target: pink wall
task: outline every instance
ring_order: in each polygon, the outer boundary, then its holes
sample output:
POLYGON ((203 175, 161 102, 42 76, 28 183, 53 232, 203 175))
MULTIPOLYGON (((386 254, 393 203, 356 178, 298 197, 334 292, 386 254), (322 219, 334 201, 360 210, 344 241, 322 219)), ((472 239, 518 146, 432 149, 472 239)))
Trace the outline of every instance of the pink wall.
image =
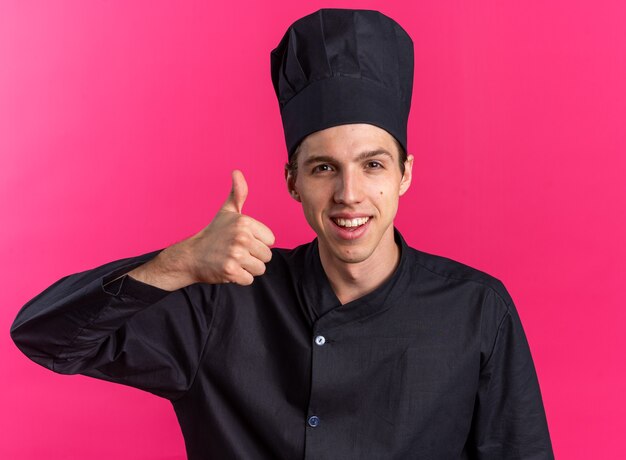
POLYGON ((0 459, 183 459, 184 444, 170 403, 138 390, 82 377, 57 375, 28 361, 14 346, 7 332, 16 313, 24 303, 63 275, 162 247, 189 236, 208 223, 229 192, 231 168, 243 169, 251 191, 244 211, 272 227, 279 246, 292 246, 313 237, 297 204, 286 194, 281 175, 285 154, 280 118, 269 76, 269 53, 292 20, 326 6, 378 9, 399 21, 415 39, 416 75, 408 148, 417 157, 412 190, 402 199, 397 225, 412 246, 463 261, 502 279, 516 302, 533 351, 557 457, 565 459, 626 458, 624 413, 626 409, 625 311, 623 294, 626 222, 626 34, 626 9, 622 1, 480 1, 274 2, 241 2, 101 1, 43 1, 3 0, 0 9, 0 271, 0 351, 3 365, 0 396, 0 459))

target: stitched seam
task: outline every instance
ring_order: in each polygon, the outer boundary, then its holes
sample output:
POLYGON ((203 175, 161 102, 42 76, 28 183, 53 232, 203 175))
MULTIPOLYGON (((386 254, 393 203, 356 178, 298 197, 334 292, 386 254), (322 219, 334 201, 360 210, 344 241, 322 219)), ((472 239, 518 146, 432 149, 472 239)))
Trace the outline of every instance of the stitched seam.
MULTIPOLYGON (((58 352, 56 357, 54 357, 52 365, 54 370, 54 364, 56 360, 65 358, 63 356, 69 354, 67 350, 72 348, 76 342, 78 338, 84 330, 92 326, 103 314, 106 311, 112 307, 111 301, 108 301, 102 308, 87 324, 83 325, 66 346, 62 348, 66 350, 65 352, 61 351, 58 352)), ((143 301, 130 296, 126 296, 122 295, 119 299, 124 299, 138 301, 138 303, 142 303, 146 307, 152 305, 152 303, 143 301)), ((126 319, 128 320, 134 316, 133 315, 126 319)))
POLYGON ((357 34, 356 29, 357 31, 356 20, 356 15, 352 15, 352 20, 353 28, 352 30, 355 48, 355 54, 357 57, 357 61, 359 73, 359 77, 361 77, 363 73, 363 69, 362 68, 361 63, 358 58, 359 54, 359 41, 357 38, 357 34))
MULTIPOLYGON (((340 78, 350 78, 363 81, 364 80, 374 84, 381 88, 383 90, 389 92, 389 88, 383 84, 379 81, 365 76, 359 75, 347 74, 336 72, 332 75, 328 76, 321 76, 317 78, 309 80, 306 85, 301 88, 297 93, 299 94, 303 92, 311 86, 318 82, 328 80, 340 78)), ((283 104, 282 109, 284 109, 291 101, 295 99, 296 95, 291 97, 283 104)))
POLYGON ((54 370, 55 362, 59 359, 63 359, 63 355, 68 353, 67 350, 72 348, 78 338, 86 328, 92 326, 95 321, 99 318, 106 309, 110 307, 110 301, 102 307, 100 311, 91 318, 89 322, 81 327, 78 331, 72 338, 69 343, 65 346, 58 352, 56 357, 53 357, 52 369, 54 370), (66 349, 65 353, 63 353, 62 349, 66 349))
MULTIPOLYGON (((323 13, 322 11, 319 15, 321 33, 324 49, 324 50, 328 49, 326 43, 326 36, 324 32, 325 28, 324 29, 323 13)), ((328 58, 328 53, 324 52, 324 55, 328 66, 328 70, 332 75, 332 70, 330 62, 328 58)))
POLYGON ((499 323, 498 328, 489 356, 485 362, 481 367, 481 371, 489 364, 495 351, 496 345, 500 336, 500 334, 504 321, 507 317, 511 314, 507 311, 503 316, 499 323))
POLYGON ((220 310, 219 305, 219 294, 220 292, 219 285, 215 285, 216 293, 216 299, 214 305, 213 314, 210 322, 208 328, 207 336, 204 341, 201 351, 198 358, 198 364, 195 370, 192 378, 186 390, 178 397, 170 400, 173 403, 181 399, 186 396, 193 386, 195 382, 200 369, 207 346, 209 339, 211 336, 214 328, 213 327, 214 322, 216 321, 217 313, 220 310))
POLYGON ((504 304, 507 308, 507 312, 510 313, 510 304, 499 294, 497 290, 488 284, 482 281, 470 279, 469 278, 457 277, 436 272, 428 267, 419 262, 415 262, 415 264, 432 273, 438 276, 449 279, 461 281, 466 281, 475 283, 484 286, 494 293, 504 304))
MULTIPOLYGON (((81 327, 66 346, 60 348, 60 349, 52 359, 52 363, 51 370, 54 370, 56 361, 63 358, 63 349, 67 350, 72 348, 78 338, 86 328, 92 326, 97 319, 100 318, 104 311, 111 307, 111 304, 114 298, 109 298, 104 306, 91 318, 89 322, 81 327)), ((146 261, 135 261, 117 268, 116 270, 125 270, 125 272, 121 275, 112 280, 107 281, 106 283, 102 284, 103 277, 99 277, 93 281, 98 283, 100 289, 102 289, 118 279, 126 275, 129 271, 145 262, 146 261)), ((120 295, 119 294, 123 286, 123 280, 115 296, 119 295, 120 299, 129 298, 133 300, 136 300, 148 307, 152 302, 147 302, 131 297, 125 296, 124 294, 120 295)), ((68 277, 72 275, 67 275, 64 279, 68 277)))

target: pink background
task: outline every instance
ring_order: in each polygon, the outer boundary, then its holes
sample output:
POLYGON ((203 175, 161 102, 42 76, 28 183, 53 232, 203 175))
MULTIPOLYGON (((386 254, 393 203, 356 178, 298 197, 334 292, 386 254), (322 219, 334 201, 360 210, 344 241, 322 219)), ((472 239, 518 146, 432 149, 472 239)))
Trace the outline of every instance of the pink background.
POLYGON ((412 246, 461 261, 501 278, 514 298, 532 348, 557 458, 567 459, 626 458, 625 425, 626 395, 624 273, 626 222, 626 32, 626 9, 623 1, 385 1, 298 2, 46 1, 3 0, 0 6, 0 271, 0 358, 0 459, 184 459, 184 442, 169 402, 135 389, 84 377, 56 375, 25 358, 11 342, 8 329, 20 306, 62 276, 113 260, 155 250, 187 237, 206 226, 229 192, 231 168, 242 168, 251 192, 243 210, 273 228, 279 246, 293 246, 313 238, 297 203, 286 194, 282 169, 286 155, 279 113, 269 74, 269 54, 291 22, 324 6, 377 9, 399 21, 414 39, 416 56, 415 86, 409 129, 409 151, 416 156, 414 183, 401 202, 397 225, 412 246))

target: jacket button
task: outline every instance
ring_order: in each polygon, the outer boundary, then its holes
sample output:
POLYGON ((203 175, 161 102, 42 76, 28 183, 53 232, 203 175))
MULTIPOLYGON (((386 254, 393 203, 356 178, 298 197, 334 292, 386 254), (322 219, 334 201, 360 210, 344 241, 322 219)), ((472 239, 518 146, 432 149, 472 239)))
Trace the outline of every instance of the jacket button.
POLYGON ((319 335, 315 337, 315 343, 319 346, 321 346, 325 344, 325 337, 321 335, 319 335))
POLYGON ((317 427, 320 423, 320 421, 319 417, 315 416, 311 416, 310 418, 309 416, 308 422, 309 426, 313 427, 317 427))

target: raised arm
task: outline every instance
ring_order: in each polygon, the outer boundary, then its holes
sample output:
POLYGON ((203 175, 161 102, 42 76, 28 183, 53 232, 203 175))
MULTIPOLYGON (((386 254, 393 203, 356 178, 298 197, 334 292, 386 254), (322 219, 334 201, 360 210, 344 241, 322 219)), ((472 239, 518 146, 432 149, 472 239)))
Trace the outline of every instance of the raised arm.
POLYGON ((248 190, 243 175, 237 171, 233 173, 233 187, 230 196, 209 225, 195 235, 172 246, 138 256, 114 261, 89 270, 64 277, 25 304, 18 314, 11 328, 11 335, 18 348, 34 361, 58 373, 69 374, 79 373, 136 387, 170 399, 175 399, 185 392, 191 384, 201 358, 204 345, 211 330, 212 319, 219 308, 219 284, 226 282, 250 284, 254 276, 261 275, 271 257, 270 245, 274 238, 269 228, 240 212, 248 190))

